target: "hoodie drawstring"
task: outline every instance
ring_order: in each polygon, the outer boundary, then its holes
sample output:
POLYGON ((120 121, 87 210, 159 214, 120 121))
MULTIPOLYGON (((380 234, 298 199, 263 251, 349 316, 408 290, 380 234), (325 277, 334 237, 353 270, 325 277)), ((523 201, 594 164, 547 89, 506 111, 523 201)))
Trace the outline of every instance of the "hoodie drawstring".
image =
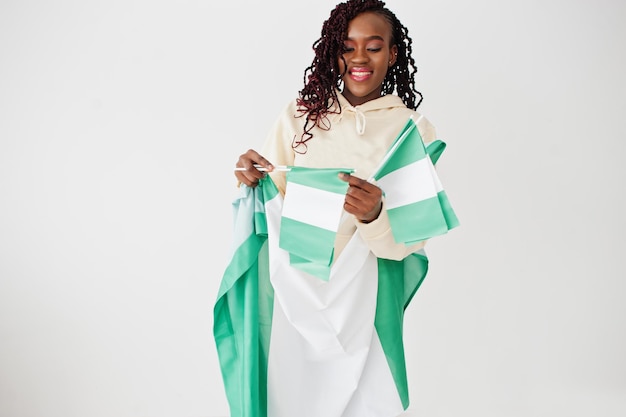
POLYGON ((362 135, 365 133, 366 123, 366 118, 364 113, 357 107, 350 106, 348 109, 349 110, 355 111, 356 129, 358 135, 362 135))

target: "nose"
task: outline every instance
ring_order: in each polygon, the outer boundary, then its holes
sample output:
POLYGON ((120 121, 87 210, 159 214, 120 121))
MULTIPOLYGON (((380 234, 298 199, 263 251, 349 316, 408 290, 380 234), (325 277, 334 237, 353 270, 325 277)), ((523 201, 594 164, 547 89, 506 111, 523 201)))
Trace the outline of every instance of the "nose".
POLYGON ((367 52, 365 48, 356 48, 352 54, 350 58, 350 60, 354 63, 358 64, 367 62, 369 59, 367 52))

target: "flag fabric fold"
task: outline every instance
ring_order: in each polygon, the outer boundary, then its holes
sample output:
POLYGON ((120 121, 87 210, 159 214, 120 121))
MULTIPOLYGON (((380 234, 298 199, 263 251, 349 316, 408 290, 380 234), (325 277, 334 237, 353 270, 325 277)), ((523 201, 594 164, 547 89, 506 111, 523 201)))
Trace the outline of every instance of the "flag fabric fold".
POLYGON ((267 355, 269 346, 274 294, 270 282, 268 261, 266 208, 276 207, 282 203, 282 198, 273 182, 264 180, 261 185, 253 189, 245 186, 240 187, 241 195, 233 203, 233 213, 234 223, 232 253, 230 261, 224 272, 213 312, 214 318, 213 333, 220 362, 224 386, 232 416, 249 417, 266 416, 267 390, 267 355))
POLYGON ((428 148, 424 144, 416 124, 411 117, 391 146, 380 166, 372 176, 384 193, 386 206, 394 239, 399 243, 411 244, 443 234, 458 226, 459 222, 434 167, 435 163, 445 148, 445 143, 438 141, 431 143, 428 148))

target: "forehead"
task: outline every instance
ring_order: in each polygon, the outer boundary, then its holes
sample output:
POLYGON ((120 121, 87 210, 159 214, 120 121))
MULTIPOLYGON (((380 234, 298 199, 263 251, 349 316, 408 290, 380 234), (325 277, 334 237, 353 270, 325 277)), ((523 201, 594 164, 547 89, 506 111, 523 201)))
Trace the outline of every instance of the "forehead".
POLYGON ((348 23, 347 38, 349 39, 366 38, 379 37, 390 42, 392 31, 391 25, 382 15, 372 12, 365 12, 358 15, 348 23))

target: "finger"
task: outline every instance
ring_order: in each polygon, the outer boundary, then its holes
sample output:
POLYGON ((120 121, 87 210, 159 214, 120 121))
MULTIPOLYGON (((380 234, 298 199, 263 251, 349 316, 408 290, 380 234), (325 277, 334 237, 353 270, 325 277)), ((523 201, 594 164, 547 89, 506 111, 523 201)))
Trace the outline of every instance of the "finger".
POLYGON ((341 179, 349 183, 350 186, 366 190, 372 190, 378 188, 371 183, 357 176, 346 173, 341 173, 340 176, 341 179))
POLYGON ((366 200, 379 201, 382 196, 382 191, 379 187, 364 180, 354 177, 352 177, 346 194, 362 200, 366 200))
POLYGON ((267 172, 261 171, 261 167, 263 167, 265 171, 270 172, 274 169, 273 165, 265 158, 257 152, 252 149, 250 149, 241 155, 236 163, 235 176, 239 182, 248 186, 253 187, 257 185, 260 180, 265 177, 266 173, 267 172))
POLYGON ((259 180, 265 176, 265 173, 260 171, 253 166, 247 168, 241 168, 242 170, 235 171, 235 175, 238 180, 243 183, 247 185, 254 183, 258 183, 259 180))
POLYGON ((378 207, 380 203, 380 198, 373 194, 364 191, 354 187, 351 187, 345 197, 345 203, 353 207, 355 211, 358 211, 362 213, 368 213, 378 207))
POLYGON ((273 171, 274 167, 272 163, 253 149, 249 149, 246 153, 242 154, 236 164, 236 167, 243 168, 247 171, 258 171, 257 166, 263 167, 269 172, 273 171))
POLYGON ((369 197, 365 199, 361 199, 347 193, 344 203, 344 210, 349 213, 354 215, 358 219, 363 222, 369 222, 379 217, 382 207, 382 200, 373 198, 369 197))

